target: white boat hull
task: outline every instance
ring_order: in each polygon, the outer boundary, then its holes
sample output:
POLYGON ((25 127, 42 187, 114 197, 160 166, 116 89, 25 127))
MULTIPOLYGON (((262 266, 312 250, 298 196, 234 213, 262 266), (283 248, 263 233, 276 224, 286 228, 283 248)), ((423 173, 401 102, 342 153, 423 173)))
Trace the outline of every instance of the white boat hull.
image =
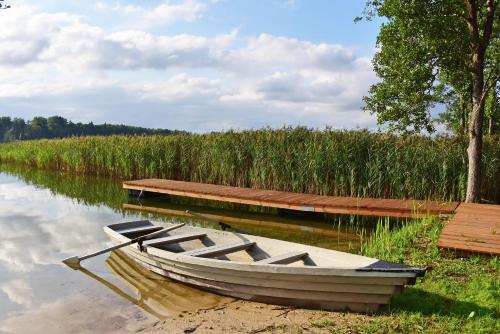
MULTIPOLYGON (((267 303, 333 310, 347 310, 359 312, 372 312, 389 303, 392 296, 401 292, 405 284, 413 284, 417 275, 412 272, 394 272, 360 271, 355 268, 342 268, 322 266, 286 265, 259 265, 249 262, 194 257, 149 246, 142 252, 136 244, 122 249, 128 256, 150 270, 164 276, 180 282, 223 295, 267 303)), ((270 239, 236 234, 239 237, 248 237, 261 243, 268 241, 304 248, 314 253, 318 248, 270 239)), ((376 260, 345 253, 319 249, 331 256, 341 255, 361 261, 376 260)), ((130 239, 107 227, 106 231, 116 243, 126 242, 130 239)), ((198 230, 201 228, 187 227, 188 230, 198 230)), ((209 233, 228 233, 226 232, 214 231, 209 233)))

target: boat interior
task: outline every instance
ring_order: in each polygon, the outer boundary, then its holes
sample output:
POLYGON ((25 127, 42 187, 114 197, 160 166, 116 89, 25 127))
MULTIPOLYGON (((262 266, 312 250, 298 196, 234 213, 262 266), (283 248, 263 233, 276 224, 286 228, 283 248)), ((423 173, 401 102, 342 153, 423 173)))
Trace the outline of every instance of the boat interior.
MULTIPOLYGON (((412 268, 404 265, 382 261, 354 254, 347 253, 305 245, 250 235, 185 225, 180 228, 162 232, 150 239, 144 240, 138 247, 146 251, 150 247, 184 255, 228 261, 273 265, 306 266, 313 266, 361 269, 367 271, 414 271, 421 268, 412 268)), ((125 237, 131 239, 146 235, 167 228, 172 228, 176 224, 168 224, 156 225, 147 220, 129 222, 109 225, 108 228, 125 237)))

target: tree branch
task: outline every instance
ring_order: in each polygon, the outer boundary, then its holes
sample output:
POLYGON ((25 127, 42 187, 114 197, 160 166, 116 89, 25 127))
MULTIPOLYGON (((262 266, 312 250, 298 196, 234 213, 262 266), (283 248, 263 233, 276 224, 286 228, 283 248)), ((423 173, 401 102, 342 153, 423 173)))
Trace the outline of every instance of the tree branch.
POLYGON ((481 42, 484 49, 486 49, 490 41, 493 26, 494 16, 496 5, 494 0, 488 0, 487 3, 487 13, 486 20, 484 24, 483 33, 483 37, 481 42))
POLYGON ((490 78, 491 80, 493 76, 496 75, 496 78, 493 79, 493 82, 496 83, 499 79, 500 75, 497 75, 498 71, 498 65, 496 64, 492 67, 491 67, 487 78, 485 80, 485 86, 490 86, 492 85, 489 85, 490 78))
POLYGON ((481 96, 481 103, 482 103, 491 89, 491 88, 496 86, 497 82, 500 80, 500 76, 499 75, 495 75, 497 76, 493 78, 492 83, 493 84, 489 84, 489 83, 492 78, 494 73, 496 73, 497 65, 490 70, 490 72, 487 78, 486 77, 485 83, 483 87, 483 92, 481 96))
POLYGON ((466 22, 467 20, 469 30, 471 33, 474 39, 479 42, 480 38, 478 29, 477 12, 477 5, 476 0, 467 0, 467 17, 466 22))

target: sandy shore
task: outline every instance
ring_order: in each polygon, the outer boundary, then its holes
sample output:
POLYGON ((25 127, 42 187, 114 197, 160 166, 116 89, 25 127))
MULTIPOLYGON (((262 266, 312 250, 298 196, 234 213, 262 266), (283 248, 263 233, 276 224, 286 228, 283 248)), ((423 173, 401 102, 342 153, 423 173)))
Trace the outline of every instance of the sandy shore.
POLYGON ((174 317, 155 323, 151 328, 143 329, 139 333, 195 333, 199 334, 206 333, 310 333, 352 332, 351 325, 361 321, 371 316, 362 314, 299 309, 281 306, 263 304, 239 300, 234 300, 223 305, 208 309, 203 309, 192 312, 184 312, 174 317))

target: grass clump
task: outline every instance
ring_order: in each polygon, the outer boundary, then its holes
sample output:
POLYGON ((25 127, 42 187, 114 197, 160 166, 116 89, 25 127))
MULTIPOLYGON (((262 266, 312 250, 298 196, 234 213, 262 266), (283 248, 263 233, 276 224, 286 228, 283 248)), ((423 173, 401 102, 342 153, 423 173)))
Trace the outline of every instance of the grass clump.
POLYGON ((366 333, 500 333, 500 262, 496 256, 491 258, 476 256, 461 258, 452 253, 439 251, 436 244, 444 223, 438 219, 424 219, 405 224, 397 230, 392 230, 385 224, 381 224, 371 239, 364 244, 361 250, 362 254, 389 261, 404 262, 412 265, 429 267, 425 277, 414 286, 407 287, 403 294, 394 297, 391 303, 381 315, 368 317, 365 321, 356 323, 352 328, 354 332, 366 333))
POLYGON ((311 327, 316 328, 326 328, 335 326, 336 322, 330 319, 322 319, 324 320, 315 321, 311 322, 311 327))

